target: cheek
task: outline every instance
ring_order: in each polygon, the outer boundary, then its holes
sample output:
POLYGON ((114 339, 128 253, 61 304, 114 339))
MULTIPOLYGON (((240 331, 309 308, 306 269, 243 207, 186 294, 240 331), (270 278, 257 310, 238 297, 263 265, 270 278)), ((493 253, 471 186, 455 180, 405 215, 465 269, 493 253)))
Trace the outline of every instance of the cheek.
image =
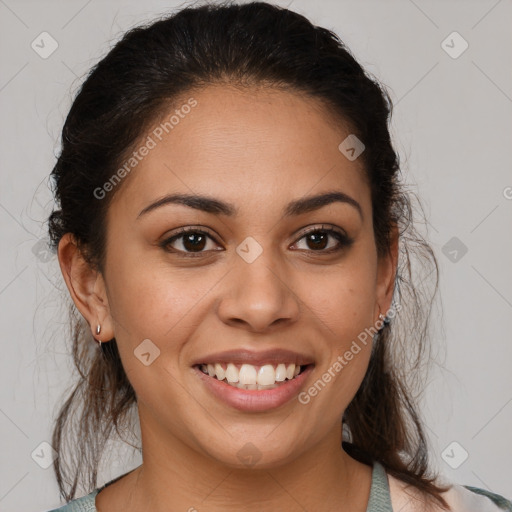
POLYGON ((109 278, 109 286, 113 300, 111 304, 111 311, 120 330, 121 339, 135 345, 146 338, 158 340, 159 345, 165 342, 166 337, 173 337, 175 327, 200 300, 204 292, 202 282, 191 281, 190 274, 177 272, 160 261, 151 261, 147 256, 143 257, 139 254, 126 252, 122 254, 112 254, 111 261, 116 261, 111 267, 109 278))
POLYGON ((340 343, 340 347, 345 344, 348 339, 356 338, 359 333, 366 328, 371 326, 373 322, 376 293, 371 267, 360 264, 350 265, 348 264, 320 275, 304 284, 304 288, 300 291, 300 295, 319 324, 320 328, 325 327, 324 332, 330 338, 335 337, 340 343))
MULTIPOLYGON (((374 270, 369 259, 354 254, 354 258, 347 259, 339 268, 316 278, 314 287, 310 286, 301 291, 302 296, 307 298, 308 308, 313 316, 313 321, 318 325, 319 335, 324 339, 322 363, 318 377, 332 387, 332 393, 336 396, 335 401, 339 408, 346 407, 356 392, 366 372, 372 348, 375 299, 375 289, 374 270)), ((327 393, 323 397, 327 401, 327 393)), ((322 388, 320 383, 317 387, 322 388)))
POLYGON ((146 404, 157 404, 159 399, 169 399, 168 393, 175 395, 173 400, 179 401, 181 386, 176 383, 180 380, 179 357, 184 345, 190 334, 194 318, 195 306, 199 302, 201 289, 190 290, 190 279, 187 286, 184 277, 179 278, 168 269, 146 263, 127 265, 128 259, 120 262, 112 274, 109 284, 114 300, 112 305, 116 340, 124 370, 140 401, 146 404))

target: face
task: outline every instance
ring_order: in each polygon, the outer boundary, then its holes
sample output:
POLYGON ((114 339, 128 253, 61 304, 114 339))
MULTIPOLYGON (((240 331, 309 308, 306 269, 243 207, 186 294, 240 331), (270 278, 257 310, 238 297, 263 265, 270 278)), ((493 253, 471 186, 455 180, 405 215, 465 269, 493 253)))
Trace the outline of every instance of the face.
MULTIPOLYGON (((102 339, 116 338, 125 371, 136 392, 143 436, 163 439, 229 466, 243 467, 245 455, 256 457, 263 468, 293 460, 327 438, 339 442, 341 417, 365 375, 371 351, 371 335, 362 343, 361 333, 375 325, 380 312, 385 314, 391 303, 394 275, 393 260, 378 260, 373 232, 371 198, 360 158, 350 161, 337 147, 351 132, 333 121, 319 103, 296 94, 266 89, 239 90, 225 86, 210 86, 190 94, 167 115, 167 119, 191 97, 198 103, 159 139, 154 132, 147 133, 155 143, 122 184, 109 209, 106 262, 98 293, 103 296, 102 339), (209 201, 189 200, 188 205, 162 198, 175 194, 201 196, 209 201), (244 390, 219 380, 227 378, 251 383, 244 390), (311 197, 332 194, 314 202, 311 197)), ((83 310, 95 327, 93 308, 83 310)))

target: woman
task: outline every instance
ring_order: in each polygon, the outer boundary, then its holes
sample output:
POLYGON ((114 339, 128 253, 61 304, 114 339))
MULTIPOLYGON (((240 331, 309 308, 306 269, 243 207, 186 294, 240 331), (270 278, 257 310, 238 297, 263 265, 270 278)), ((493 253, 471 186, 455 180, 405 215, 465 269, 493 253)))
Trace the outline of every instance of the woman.
POLYGON ((414 229, 409 199, 398 179, 399 165, 387 128, 392 106, 385 89, 365 73, 337 36, 289 10, 260 2, 187 8, 167 18, 130 31, 91 72, 74 101, 62 131, 62 152, 52 173, 60 209, 50 215, 50 233, 71 298, 91 332, 78 320, 74 329, 74 356, 81 378, 56 420, 53 444, 60 454, 54 466, 62 495, 69 503, 60 511, 269 510, 375 511, 457 510, 512 510, 511 502, 480 489, 446 485, 430 473, 424 431, 413 398, 413 380, 425 352, 429 304, 423 304, 409 264, 414 250, 432 267, 437 287, 437 262, 429 246, 414 229), (115 430, 122 438, 133 434, 129 413, 136 410, 139 420, 143 465, 97 489, 96 473, 103 449, 115 430), (89 490, 87 496, 76 498, 79 483, 89 490))

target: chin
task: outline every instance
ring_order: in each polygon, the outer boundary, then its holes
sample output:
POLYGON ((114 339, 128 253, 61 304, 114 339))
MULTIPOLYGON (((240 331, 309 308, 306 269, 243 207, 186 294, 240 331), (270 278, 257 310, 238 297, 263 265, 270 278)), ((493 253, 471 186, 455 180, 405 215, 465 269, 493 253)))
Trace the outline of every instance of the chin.
POLYGON ((210 445, 204 448, 205 452, 219 463, 233 469, 241 469, 260 470, 276 468, 292 461, 299 456, 297 446, 303 446, 299 441, 293 443, 289 435, 286 439, 274 437, 271 441, 266 434, 258 436, 234 436, 225 440, 225 444, 221 445, 217 444, 214 448, 210 445))

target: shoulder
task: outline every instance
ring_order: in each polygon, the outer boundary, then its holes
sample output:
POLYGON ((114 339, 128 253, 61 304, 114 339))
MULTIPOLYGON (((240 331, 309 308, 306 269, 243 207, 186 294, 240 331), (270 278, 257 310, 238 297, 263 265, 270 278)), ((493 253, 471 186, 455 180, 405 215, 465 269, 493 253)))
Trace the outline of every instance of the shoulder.
MULTIPOLYGON (((497 494, 477 488, 448 483, 444 481, 439 481, 439 483, 451 487, 441 495, 450 507, 451 512, 512 512, 512 502, 497 494)), ((396 478, 388 474, 388 478, 392 507, 393 511, 410 512, 447 512, 437 504, 429 505, 428 507, 422 494, 419 490, 396 478)))
POLYGON ((71 501, 62 507, 49 511, 50 512, 97 512, 95 505, 95 498, 99 490, 97 489, 85 496, 71 501))
POLYGON ((73 500, 60 508, 48 511, 49 512, 97 512, 96 505, 96 498, 97 494, 106 488, 127 476, 136 476, 138 467, 121 475, 106 483, 102 486, 93 490, 90 494, 73 500))
POLYGON ((507 500, 507 499, 500 495, 481 489, 469 486, 463 486, 468 490, 479 495, 487 497, 501 509, 510 512, 512 512, 512 501, 507 500))

